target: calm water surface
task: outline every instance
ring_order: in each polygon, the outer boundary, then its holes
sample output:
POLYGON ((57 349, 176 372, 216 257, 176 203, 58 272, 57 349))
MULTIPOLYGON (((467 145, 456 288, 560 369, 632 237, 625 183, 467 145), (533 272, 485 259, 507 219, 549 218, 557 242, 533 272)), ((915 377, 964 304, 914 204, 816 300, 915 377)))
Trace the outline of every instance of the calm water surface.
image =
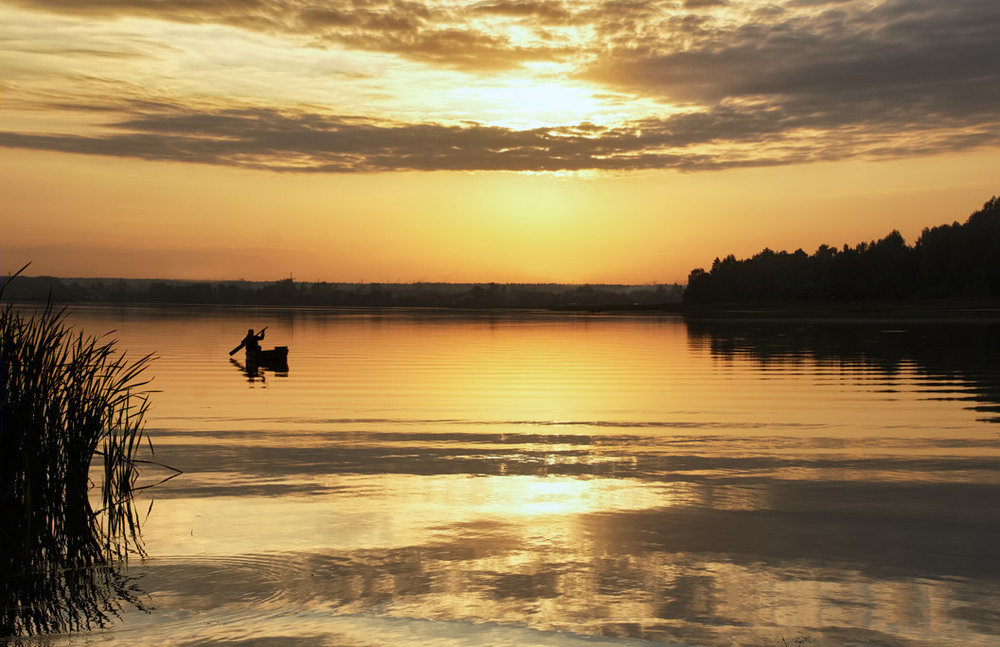
POLYGON ((684 645, 849 645, 1000 645, 1000 332, 996 325, 881 322, 685 322, 677 318, 524 314, 363 313, 298 310, 76 307, 72 321, 93 333, 115 329, 123 347, 138 353, 156 351, 154 404, 148 419, 157 459, 185 473, 147 492, 139 507, 153 506, 141 529, 148 558, 131 563, 151 612, 129 610, 107 631, 43 638, 42 643, 120 645, 638 645, 660 642, 684 645), (269 326, 264 344, 290 346, 289 372, 251 375, 226 355, 249 327, 269 326))

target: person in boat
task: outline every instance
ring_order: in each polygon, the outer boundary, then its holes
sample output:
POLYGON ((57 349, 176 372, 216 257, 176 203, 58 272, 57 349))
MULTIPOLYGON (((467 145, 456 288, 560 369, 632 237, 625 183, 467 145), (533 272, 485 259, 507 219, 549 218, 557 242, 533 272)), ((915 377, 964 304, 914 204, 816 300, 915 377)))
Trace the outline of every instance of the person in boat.
POLYGON ((244 348, 247 353, 258 352, 261 348, 259 343, 264 337, 266 328, 261 330, 260 333, 255 333, 251 327, 237 349, 244 348))

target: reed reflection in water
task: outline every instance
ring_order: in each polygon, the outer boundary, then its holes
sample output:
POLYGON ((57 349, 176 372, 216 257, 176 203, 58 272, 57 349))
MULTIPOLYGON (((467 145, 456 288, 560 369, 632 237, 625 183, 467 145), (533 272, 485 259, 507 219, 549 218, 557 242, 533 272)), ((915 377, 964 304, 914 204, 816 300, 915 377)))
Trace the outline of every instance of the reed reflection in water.
MULTIPOLYGON (((138 487, 138 449, 143 443, 142 420, 148 404, 141 377, 151 357, 128 361, 107 337, 89 336, 69 328, 62 313, 49 307, 24 315, 7 304, 0 309, 0 511, 0 636, 73 631, 103 626, 127 604, 141 609, 137 591, 122 570, 130 552, 141 553, 138 520, 131 501, 138 487), (89 495, 94 493, 101 507, 94 513, 89 495), (100 487, 92 487, 91 474, 100 487)), ((7 284, 0 281, 0 297, 7 284)))
MULTIPOLYGON (((814 645, 997 645, 1000 639, 1000 440, 994 414, 998 405, 997 328, 993 324, 687 322, 678 319, 520 314, 355 313, 290 310, 93 310, 80 316, 118 330, 130 348, 158 350, 156 405, 149 418, 158 458, 186 473, 155 490, 158 503, 143 529, 149 557, 131 573, 142 577, 157 612, 127 616, 121 628, 98 637, 109 644, 212 644, 611 644, 762 645, 807 638, 814 645), (242 330, 270 325, 268 337, 291 347, 291 368, 284 378, 249 383, 224 356, 242 330)), ((86 632, 50 642, 88 642, 86 632)))

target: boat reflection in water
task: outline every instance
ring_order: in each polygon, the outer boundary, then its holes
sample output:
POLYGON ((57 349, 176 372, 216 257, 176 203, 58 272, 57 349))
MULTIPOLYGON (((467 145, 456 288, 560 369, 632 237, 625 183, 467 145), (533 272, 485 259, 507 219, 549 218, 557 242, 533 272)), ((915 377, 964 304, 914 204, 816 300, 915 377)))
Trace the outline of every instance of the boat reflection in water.
POLYGON ((258 382, 262 383, 266 382, 266 372, 270 372, 279 377, 287 377, 289 373, 287 358, 288 351, 286 347, 277 347, 272 351, 261 351, 257 353, 248 353, 245 362, 241 363, 230 357, 230 362, 240 370, 247 378, 250 383, 258 382))

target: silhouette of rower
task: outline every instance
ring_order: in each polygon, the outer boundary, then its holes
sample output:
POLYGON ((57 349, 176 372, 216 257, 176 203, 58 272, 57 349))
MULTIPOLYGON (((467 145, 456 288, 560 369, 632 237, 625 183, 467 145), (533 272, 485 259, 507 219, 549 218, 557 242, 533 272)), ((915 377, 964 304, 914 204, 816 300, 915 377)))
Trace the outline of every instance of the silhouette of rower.
POLYGON ((231 356, 242 348, 245 348, 247 353, 256 352, 260 350, 260 346, 259 341, 264 339, 266 327, 256 334, 253 329, 248 329, 247 333, 239 345, 229 353, 231 356))

